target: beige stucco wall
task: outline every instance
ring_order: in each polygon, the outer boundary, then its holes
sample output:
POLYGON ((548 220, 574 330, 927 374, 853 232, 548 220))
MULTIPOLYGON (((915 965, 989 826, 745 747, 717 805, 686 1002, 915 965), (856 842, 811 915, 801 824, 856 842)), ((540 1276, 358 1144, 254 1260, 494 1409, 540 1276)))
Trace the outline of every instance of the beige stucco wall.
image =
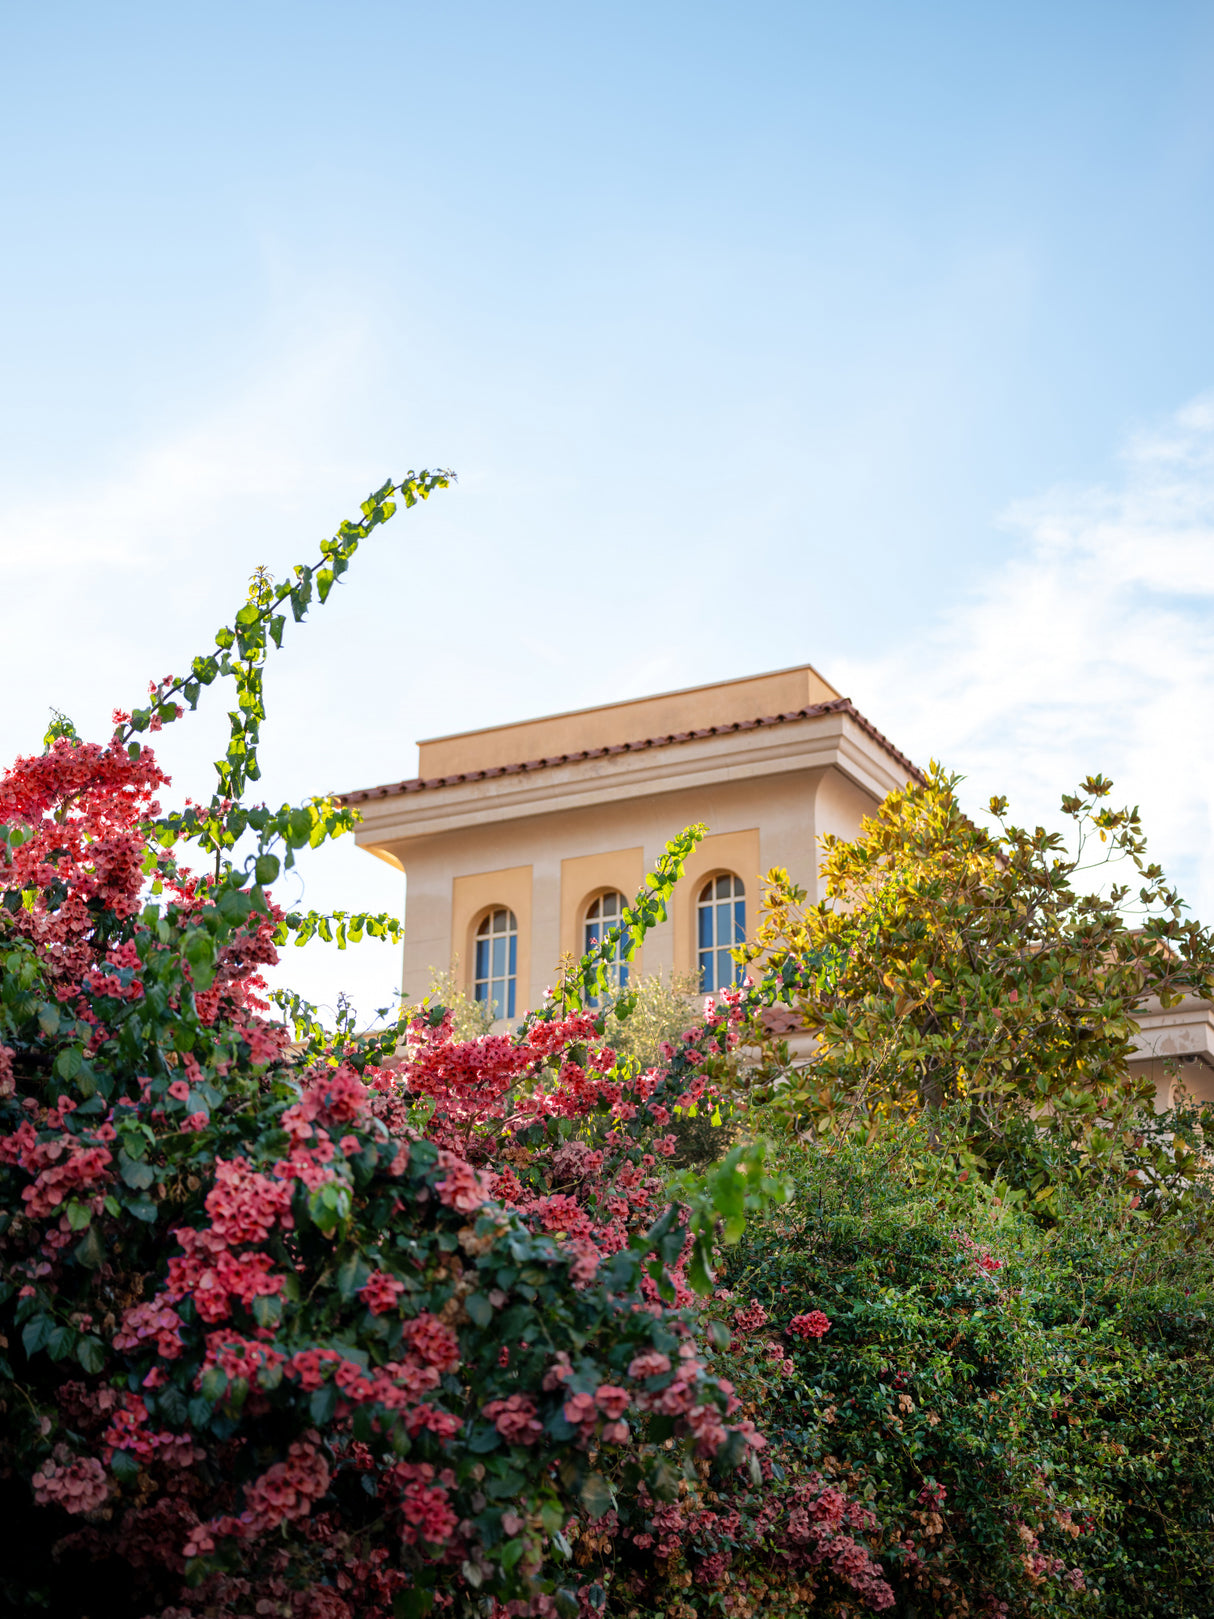
POLYGON ((441 777, 618 744, 654 736, 678 733, 791 711, 837 698, 840 694, 810 665, 762 675, 433 739, 419 742, 419 775, 424 778, 441 777))
MULTIPOLYGON (((561 956, 582 954, 583 927, 590 902, 607 891, 619 891, 630 901, 642 884, 645 873, 645 849, 639 846, 564 858, 561 862, 559 943, 561 956)), ((643 971, 642 954, 638 953, 635 971, 643 971)))
MULTIPOLYGON (((815 835, 819 840, 829 834, 844 839, 852 839, 857 835, 863 819, 873 815, 878 806, 871 797, 839 771, 827 771, 822 773, 815 801, 815 835)), ((814 884, 807 885, 812 899, 818 900, 823 897, 824 885, 815 872, 814 884)))
POLYGON ((1187 995, 1178 1005, 1165 1009, 1153 997, 1138 1014, 1139 1033, 1135 1039, 1137 1054, 1130 1064, 1134 1071, 1151 1079, 1155 1087, 1157 1108, 1162 1111, 1178 1104, 1181 1087, 1191 1103, 1214 1103, 1214 1004, 1187 995))
MULTIPOLYGON (((816 803, 829 772, 809 771, 715 784, 711 789, 654 794, 628 801, 504 820, 380 846, 403 864, 409 877, 403 993, 412 1000, 426 991, 431 970, 459 957, 461 977, 467 984, 473 963, 472 936, 486 910, 501 903, 514 910, 519 922, 519 1007, 536 1005, 551 984, 561 953, 579 952, 580 929, 589 899, 611 887, 631 898, 660 857, 669 838, 696 821, 704 820, 714 829, 691 856, 672 903, 670 918, 646 936, 641 967, 645 972, 693 971, 696 960, 694 914, 699 889, 708 877, 729 870, 746 884, 748 927, 757 913, 761 876, 772 864, 787 867, 796 882, 816 891, 816 803)), ((832 831, 839 828, 842 798, 837 792, 823 799, 832 831)))
MULTIPOLYGON (((475 939, 477 927, 490 911, 503 906, 514 912, 518 930, 517 957, 517 981, 520 986, 530 984, 530 956, 533 931, 532 897, 533 893, 533 872, 530 864, 454 876, 451 883, 450 960, 458 965, 459 976, 465 987, 470 989, 475 960, 475 939)), ((431 965, 444 965, 441 960, 431 965)))

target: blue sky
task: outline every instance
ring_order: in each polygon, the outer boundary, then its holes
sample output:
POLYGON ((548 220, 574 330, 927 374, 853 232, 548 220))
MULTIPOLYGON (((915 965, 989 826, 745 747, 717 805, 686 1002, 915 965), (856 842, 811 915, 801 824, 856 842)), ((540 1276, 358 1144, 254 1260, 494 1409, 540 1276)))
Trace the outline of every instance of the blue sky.
MULTIPOLYGON (((257 562, 282 573, 387 473, 426 463, 456 467, 460 487, 391 526, 357 562, 347 589, 273 667, 266 792, 277 799, 411 774, 415 738, 810 659, 916 758, 938 755, 969 775, 975 796, 1007 790, 1027 818, 1047 818, 1077 775, 1101 768, 1144 807, 1158 848, 1205 914, 1214 914, 1209 729, 1214 707, 1214 10, 1208 4, 478 5, 212 3, 205 7, 61 4, 0 8, 3 392, 0 396, 0 525, 10 677, 0 728, 9 754, 38 744, 50 703, 100 735, 110 710, 208 642, 257 562)), ((400 904, 399 879, 351 850, 305 872, 309 902, 400 904)), ((350 961, 320 956, 291 975, 323 998, 344 984, 367 1002, 396 978, 394 951, 350 961)), ((201 792, 224 723, 219 704, 164 746, 182 792, 201 792)))

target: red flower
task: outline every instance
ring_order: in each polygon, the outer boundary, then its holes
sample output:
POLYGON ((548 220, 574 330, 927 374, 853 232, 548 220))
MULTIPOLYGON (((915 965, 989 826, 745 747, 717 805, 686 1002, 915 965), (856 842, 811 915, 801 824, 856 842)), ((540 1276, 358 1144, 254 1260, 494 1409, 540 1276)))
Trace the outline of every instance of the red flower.
POLYGON ((804 1339, 819 1339, 830 1329, 831 1323, 824 1313, 819 1309, 793 1317, 789 1324, 789 1332, 804 1339))

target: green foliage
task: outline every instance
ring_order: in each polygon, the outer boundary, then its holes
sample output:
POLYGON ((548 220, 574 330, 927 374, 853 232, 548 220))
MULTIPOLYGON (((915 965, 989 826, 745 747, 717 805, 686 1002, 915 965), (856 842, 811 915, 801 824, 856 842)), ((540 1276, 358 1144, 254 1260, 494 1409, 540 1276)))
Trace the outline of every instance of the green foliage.
MULTIPOLYGON (((663 1048, 676 1042, 699 1019, 703 998, 699 991, 699 974, 658 973, 638 976, 627 985, 627 1018, 612 1028, 612 1044, 619 1056, 635 1060, 643 1069, 659 1065, 669 1056, 663 1048)), ((619 996, 614 992, 605 997, 604 1004, 611 1008, 619 996)))
POLYGON ((815 1043, 811 1059, 799 1065, 758 1027, 782 1107, 821 1133, 881 1129, 960 1100, 966 1106, 973 1164, 990 1172, 1009 1162, 1008 1131, 1027 1121, 1017 1149, 1027 1187, 1051 1208, 1050 1145, 1031 1166, 1022 1163, 1041 1125, 1111 1177, 1125 1174, 1138 1115, 1154 1101, 1150 1083, 1133 1083, 1127 1069, 1139 1008, 1154 995, 1166 1008, 1188 994, 1214 997, 1214 935, 1183 915, 1183 902, 1147 858, 1138 812, 1100 807, 1112 784, 1096 776, 1062 804, 1075 829, 1075 847, 1067 852, 1059 834, 1007 824, 1005 799, 990 804, 1000 830, 986 831, 963 814, 956 796, 957 779, 933 764, 927 782, 890 795, 854 841, 824 839, 825 900, 813 908, 780 870, 770 873, 765 911, 749 956, 763 959, 765 982, 794 1007, 815 1043), (1083 885, 1120 862, 1139 878, 1137 895, 1118 881, 1095 893, 1083 885))
MULTIPOLYGON (((1147 1215, 1098 1190, 1060 1194, 1058 1223, 1047 1229, 1000 1201, 977 1179, 926 1192, 891 1164, 889 1144, 835 1148, 789 1143, 780 1164, 795 1177, 794 1202, 766 1218, 750 1218, 746 1237, 729 1255, 726 1277, 739 1306, 754 1298, 770 1320, 735 1332, 730 1374, 764 1417, 767 1435, 869 1502, 883 1526, 880 1558, 898 1593, 898 1613, 969 1614, 997 1596, 1015 1614, 1094 1613, 1126 1619, 1189 1619, 1214 1613, 1209 1583, 1214 1561, 1214 1339, 1210 1257, 1163 1246, 1147 1215), (790 1320, 816 1309, 831 1322, 825 1336, 801 1340, 787 1331, 790 1320), (774 1342, 792 1367, 763 1355, 763 1343, 774 1342)), ((903 1158, 931 1152, 923 1132, 899 1131, 903 1158)))
POLYGON ((247 785, 261 777, 257 753, 265 711, 263 671, 270 645, 281 648, 288 608, 296 624, 305 618, 315 595, 322 605, 348 568, 360 543, 396 513, 398 498, 407 509, 455 481, 450 470, 409 472, 399 483, 389 480, 361 503, 361 519, 343 521, 334 537, 320 542, 321 562, 296 565, 291 578, 276 583, 261 567, 253 574, 246 601, 236 612, 233 623, 215 633, 216 652, 194 657, 188 674, 171 677, 153 686, 149 705, 134 709, 120 728, 117 740, 138 751, 137 736, 178 720, 184 711, 182 703, 195 710, 202 691, 222 677, 235 681, 235 707, 229 712, 230 738, 225 757, 216 763, 218 787, 208 807, 192 807, 161 819, 166 848, 185 837, 216 856, 217 878, 222 857, 248 829, 256 833, 258 857, 280 843, 289 868, 295 849, 318 844, 351 828, 356 816, 329 798, 315 798, 306 806, 284 806, 274 814, 261 807, 250 810, 238 803, 247 785))
POLYGON ((463 989, 460 977, 458 959, 454 959, 446 974, 431 969, 429 984, 423 1005, 443 1006, 451 1014, 453 1035, 458 1040, 474 1040, 490 1034, 494 1021, 492 1001, 477 1001, 463 989))

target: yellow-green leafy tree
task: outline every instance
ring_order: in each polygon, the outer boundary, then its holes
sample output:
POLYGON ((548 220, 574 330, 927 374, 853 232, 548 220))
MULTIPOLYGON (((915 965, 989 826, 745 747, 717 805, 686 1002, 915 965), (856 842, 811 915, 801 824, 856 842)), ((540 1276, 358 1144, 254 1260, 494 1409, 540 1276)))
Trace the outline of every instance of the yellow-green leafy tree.
MULTIPOLYGON (((778 869, 768 873, 762 919, 750 955, 778 983, 815 1042, 808 1060, 790 1062, 787 1045, 764 1033, 765 1069, 787 1111, 820 1133, 858 1128, 869 1132, 923 1113, 963 1121, 967 1160, 991 1171, 1028 1151, 1030 1162, 1018 1164, 1027 1188, 1048 1205, 1060 1151, 1073 1166, 1099 1164, 1105 1174, 1143 1173, 1141 1122, 1150 1110, 1154 1087, 1131 1077, 1128 1066, 1140 1008, 1153 996, 1167 1008, 1188 994, 1214 998, 1214 938, 1193 919, 1158 865, 1148 863, 1138 810, 1107 808, 1111 782, 1092 776, 1061 803, 1073 837, 1008 822, 1006 798, 992 799, 990 828, 966 815, 957 797, 958 778, 933 763, 925 780, 890 795, 853 841, 825 838, 821 868, 826 896, 816 906, 778 869)), ((1170 1145, 1168 1154, 1147 1154, 1158 1176, 1174 1180, 1186 1154, 1170 1145)))

